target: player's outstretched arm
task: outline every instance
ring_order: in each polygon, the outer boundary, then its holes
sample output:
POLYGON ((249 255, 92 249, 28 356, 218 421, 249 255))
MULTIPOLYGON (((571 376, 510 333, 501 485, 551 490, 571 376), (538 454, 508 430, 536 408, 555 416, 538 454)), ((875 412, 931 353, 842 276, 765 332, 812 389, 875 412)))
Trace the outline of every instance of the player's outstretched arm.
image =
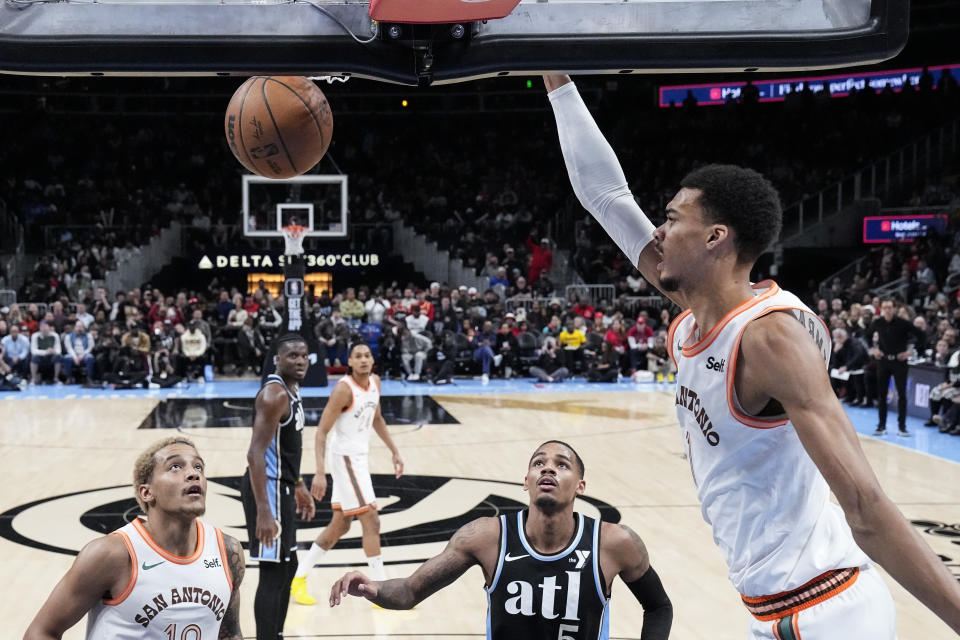
POLYGON ((653 239, 656 229, 635 201, 617 157, 590 114, 569 76, 543 76, 557 124, 559 140, 572 187, 580 202, 600 224, 614 242, 647 280, 674 302, 682 307, 687 306, 678 292, 663 292, 656 267, 661 258, 653 239))
POLYGON ((118 535, 109 535, 90 542, 79 553, 72 566, 53 590, 25 633, 24 640, 49 640, 61 638, 63 633, 72 627, 101 599, 108 595, 114 598, 121 596, 131 574, 130 555, 122 538, 118 535))
POLYGON ((227 560, 232 582, 231 598, 221 623, 218 640, 242 640, 243 636, 239 625, 240 609, 240 585, 243 579, 245 571, 245 558, 243 549, 239 541, 229 535, 223 535, 224 543, 227 553, 227 560))
POLYGON ((857 544, 899 583, 949 625, 955 632, 960 633, 960 586, 884 492, 870 466, 849 420, 833 392, 820 354, 802 325, 786 313, 774 313, 751 322, 741 341, 738 375, 742 389, 757 389, 781 404, 795 427, 802 444, 825 478, 843 510, 857 544))
POLYGON ((641 640, 667 640, 671 629, 673 614, 672 604, 663 587, 658 575, 650 564, 647 550, 639 535, 626 525, 620 524, 603 523, 601 539, 601 562, 613 565, 619 576, 637 599, 644 611, 641 640))
POLYGON ((461 527, 454 535, 443 552, 423 564, 410 577, 379 582, 371 580, 358 572, 350 572, 337 581, 331 589, 330 607, 337 606, 345 595, 361 596, 386 609, 410 609, 437 591, 451 584, 474 564, 482 564, 485 552, 496 554, 499 535, 499 522, 497 518, 480 518, 461 527))

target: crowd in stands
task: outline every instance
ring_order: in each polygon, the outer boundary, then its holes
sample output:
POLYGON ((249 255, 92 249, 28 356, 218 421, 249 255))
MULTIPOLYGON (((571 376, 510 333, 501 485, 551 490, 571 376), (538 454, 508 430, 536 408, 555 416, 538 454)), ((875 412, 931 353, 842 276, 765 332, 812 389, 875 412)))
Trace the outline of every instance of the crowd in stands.
MULTIPOLYGON (((325 366, 345 366, 348 345, 359 338, 373 343, 381 375, 412 381, 448 382, 456 376, 504 377, 529 376, 549 384, 574 376, 609 383, 631 375, 638 379, 669 379, 675 368, 667 349, 666 332, 676 310, 660 297, 634 313, 625 296, 594 304, 574 293, 545 299, 535 295, 524 276, 503 272, 511 257, 506 246, 490 270, 487 290, 437 283, 421 288, 415 284, 384 283, 337 292, 309 291, 305 301, 307 321, 325 366)), ((259 372, 270 343, 281 325, 285 302, 262 285, 251 292, 223 289, 214 281, 206 290, 180 290, 167 295, 149 286, 110 294, 103 288, 65 287, 51 304, 33 303, 0 308, 0 346, 3 350, 3 371, 34 383, 89 382, 128 386, 166 385, 202 377, 207 365, 221 373, 228 369, 235 375, 259 372)), ((874 291, 886 285, 898 306, 897 313, 923 332, 924 340, 916 340, 912 361, 928 360, 944 368, 946 387, 937 394, 937 413, 948 414, 960 392, 957 332, 960 327, 960 302, 952 276, 960 272, 960 234, 871 249, 847 280, 835 279, 827 290, 811 298, 811 305, 833 332, 836 386, 847 402, 870 406, 880 399, 870 355, 876 339, 871 333, 882 299, 874 291)), ((946 431, 957 430, 958 416, 949 415, 941 425, 946 431)))
MULTIPOLYGON (((501 266, 540 290, 539 248, 523 242, 528 235, 551 236, 546 247, 571 249, 578 272, 588 282, 618 282, 637 291, 640 281, 603 234, 572 202, 553 120, 544 97, 541 110, 518 111, 509 119, 492 112, 454 111, 440 119, 433 113, 343 115, 329 155, 337 170, 349 174, 351 223, 381 223, 402 219, 436 240, 478 272, 501 266), (515 250, 507 258, 504 242, 515 250)), ((227 151, 219 121, 207 115, 102 117, 94 107, 86 116, 89 125, 78 126, 78 117, 61 115, 47 102, 26 110, 17 127, 0 151, 0 162, 10 169, 0 181, 0 197, 26 227, 33 249, 47 251, 43 267, 24 286, 20 300, 53 301, 59 281, 85 278, 84 265, 94 280, 172 219, 197 228, 216 246, 244 241, 238 230, 240 199, 237 177, 241 169, 227 151)), ((756 168, 772 179, 787 205, 916 137, 955 113, 960 97, 954 77, 926 73, 918 86, 898 92, 868 88, 838 100, 803 87, 782 103, 759 104, 751 91, 721 107, 656 108, 645 94, 647 84, 582 80, 583 91, 607 137, 612 141, 637 199, 656 221, 684 173, 706 162, 733 162, 756 168)), ((352 91, 350 82, 337 90, 352 91)), ((58 83, 91 81, 62 79, 58 83)))
POLYGON ((502 295, 492 288, 481 293, 472 287, 447 287, 435 282, 425 290, 387 288, 382 295, 378 289, 371 297, 362 288, 357 295, 367 299, 367 320, 376 323, 382 314, 382 323, 377 331, 382 373, 412 381, 427 379, 436 383, 449 382, 455 374, 479 374, 484 382, 492 376, 507 378, 526 375, 544 382, 560 382, 571 376, 583 376, 594 382, 613 382, 640 371, 668 376, 676 371, 665 349, 665 335, 670 319, 669 310, 653 314, 643 309, 636 318, 625 316, 614 300, 598 309, 575 295, 566 300, 558 297, 542 302, 523 294, 502 295))
MULTIPOLYGON (((360 214, 356 219, 371 223, 403 219, 479 272, 502 266, 538 288, 539 271, 531 263, 537 253, 521 239, 551 233, 551 248, 570 249, 577 270, 586 282, 615 282, 643 296, 642 283, 605 234, 571 199, 552 114, 536 111, 490 122, 483 114, 438 118, 424 115, 421 127, 416 114, 404 115, 407 127, 368 126, 361 141, 345 140, 339 164, 360 181, 351 210, 360 214), (383 153, 383 149, 418 149, 415 163, 404 153, 383 153), (505 256, 504 241, 515 250, 509 265, 497 263, 505 256)), ((677 109, 651 108, 638 94, 627 89, 592 91, 588 80, 582 89, 601 128, 616 150, 634 195, 654 221, 660 219, 682 176, 699 165, 712 162, 736 163, 755 168, 770 178, 787 206, 906 144, 954 114, 960 98, 955 79, 949 73, 943 77, 926 74, 920 85, 896 94, 888 88, 879 92, 869 87, 846 98, 831 99, 828 93, 798 88, 784 103, 760 104, 750 92, 722 107, 698 107, 688 103, 677 109)))
MULTIPOLYGON (((515 377, 525 374, 552 383, 577 375, 596 381, 614 381, 642 370, 668 376, 675 370, 666 350, 664 336, 671 317, 668 309, 650 308, 629 316, 616 299, 596 307, 577 296, 537 299, 522 275, 511 280, 499 266, 490 278, 490 287, 482 292, 473 287, 434 283, 427 287, 394 283, 335 292, 310 290, 305 300, 306 321, 325 366, 345 366, 348 344, 362 338, 373 343, 382 375, 416 381, 448 382, 456 375, 515 377)), ((217 286, 216 280, 206 290, 181 290, 168 295, 149 286, 110 293, 103 287, 62 288, 53 303, 36 302, 0 308, 0 338, 4 375, 30 382, 110 384, 116 387, 168 385, 228 370, 234 375, 259 374, 269 345, 281 325, 285 304, 284 296, 274 297, 263 284, 251 293, 217 286)), ((502 263, 511 263, 505 250, 502 263)))
MULTIPOLYGON (((834 278, 827 290, 814 297, 814 308, 833 333, 833 351, 830 366, 835 388, 847 403, 867 407, 887 402, 886 380, 882 376, 881 360, 885 357, 916 363, 924 363, 943 369, 943 382, 930 393, 930 417, 925 426, 939 426, 941 431, 960 435, 960 295, 960 234, 952 232, 942 237, 934 235, 908 244, 891 244, 870 250, 849 279, 834 278), (908 350, 898 354, 881 354, 878 330, 882 327, 881 308, 884 300, 891 300, 896 316, 912 324, 908 350), (884 292, 882 296, 875 294, 878 289, 884 292)), ((945 201, 960 211, 960 184, 942 184, 935 190, 940 194, 953 192, 953 196, 945 201)))
MULTIPOLYGON (((668 376, 676 370, 667 351, 665 335, 675 309, 650 307, 633 316, 617 298, 597 307, 573 294, 543 302, 530 294, 522 276, 504 284, 496 272, 487 291, 436 283, 422 289, 395 283, 336 292, 310 292, 306 301, 308 319, 329 366, 345 365, 348 344, 362 336, 375 339, 380 370, 387 377, 445 382, 457 375, 530 376, 545 382, 558 382, 574 375, 607 382, 642 371, 668 376)), ((206 365, 240 374, 259 371, 270 342, 281 324, 285 300, 273 297, 265 287, 249 292, 212 287, 203 291, 181 290, 169 296, 149 287, 109 295, 103 287, 68 289, 49 306, 36 303, 0 308, 0 346, 3 350, 3 371, 33 382, 108 382, 120 386, 163 384, 201 376, 206 365)), ((947 414, 954 398, 960 399, 960 372, 957 333, 960 328, 960 306, 956 289, 944 290, 950 276, 960 272, 960 234, 871 250, 848 283, 836 279, 823 295, 813 297, 812 306, 834 333, 834 373, 855 372, 837 383, 847 402, 871 406, 880 398, 871 370, 872 325, 882 302, 873 290, 894 280, 897 313, 923 332, 925 339, 916 341, 912 361, 927 360, 944 368, 948 390, 938 411, 947 414)), ((951 415, 942 426, 955 430, 960 421, 951 415)))
MULTIPOLYGON (((236 162, 225 162, 220 149, 226 152, 222 132, 207 118, 183 118, 178 115, 109 117, 92 104, 87 112, 70 110, 75 106, 40 97, 35 104, 23 105, 16 131, 11 131, 0 151, 0 162, 6 169, 0 184, 0 199, 26 230, 27 252, 40 255, 35 267, 18 289, 18 300, 51 303, 66 296, 73 302, 81 301, 80 291, 89 288, 172 221, 214 228, 226 218, 236 227, 239 188, 221 189, 218 184, 238 184, 236 162)), ((59 79, 48 81, 56 85, 75 86, 77 91, 89 92, 91 103, 102 97, 84 80, 59 79)), ((5 96, 11 103, 29 92, 5 96)))
MULTIPOLYGON (((331 366, 343 363, 348 342, 362 330, 378 336, 378 355, 383 372, 408 379, 449 380, 452 374, 529 375, 551 383, 578 374, 593 380, 613 380, 642 371, 669 376, 673 368, 664 339, 672 311, 655 304, 638 309, 622 297, 656 294, 589 217, 570 205, 569 186, 546 101, 543 109, 507 119, 486 113, 404 115, 406 126, 395 126, 395 116, 363 116, 364 127, 342 126, 329 155, 350 178, 351 223, 383 223, 401 219, 427 233, 489 280, 489 288, 383 284, 339 292, 312 292, 308 301, 311 324, 331 366), (556 247, 568 248, 584 281, 615 283, 617 296, 600 304, 556 294, 553 260, 556 247)), ((285 305, 262 288, 251 292, 218 288, 162 293, 150 287, 110 293, 97 286, 101 278, 172 219, 202 230, 193 236, 216 246, 239 242, 239 189, 218 187, 236 184, 239 170, 210 119, 127 117, 78 128, 76 120, 36 109, 25 113, 27 136, 12 136, 0 151, 0 162, 11 168, 0 183, 0 196, 45 250, 13 303, 0 312, 5 368, 30 381, 112 381, 116 385, 163 383, 202 375, 205 368, 257 371, 285 305)), ((749 93, 723 107, 638 108, 636 92, 583 88, 603 130, 614 144, 636 197, 655 221, 684 173, 707 161, 737 162, 768 174, 788 204, 911 139, 953 114, 960 99, 953 76, 926 76, 919 87, 897 93, 867 89, 842 100, 801 89, 781 103, 758 105, 749 93)), ((903 312, 938 327, 943 319, 956 329, 956 299, 933 312, 926 303, 940 304, 946 279, 958 262, 952 241, 875 250, 851 282, 841 282, 828 298, 828 310, 844 317, 849 333, 866 311, 865 296, 877 287, 908 273, 903 312)), ((941 204, 957 197, 937 184, 915 193, 916 204, 941 204)))
MULTIPOLYGON (((78 302, 71 302, 66 296, 48 305, 44 303, 14 304, 0 309, 0 346, 7 386, 12 387, 21 383, 38 384, 45 381, 55 384, 83 382, 97 387, 107 382, 117 388, 149 385, 170 386, 188 377, 198 378, 217 352, 211 325, 204 316, 205 306, 195 298, 188 299, 185 291, 166 298, 159 290, 148 288, 121 291, 111 298, 103 287, 81 290, 78 302)), ((239 337, 246 334, 243 326, 237 333, 239 337)))
MULTIPOLYGON (((550 234, 551 248, 570 249, 577 271, 586 282, 615 282, 643 296, 642 283, 602 230, 572 201, 552 115, 539 110, 504 119, 480 113, 437 118, 432 114, 403 114, 405 127, 366 118, 363 137, 345 140, 338 152, 340 166, 358 180, 350 205, 357 221, 372 222, 404 220, 480 272, 494 266, 507 266, 512 278, 520 274, 536 287, 539 274, 531 263, 535 254, 522 238, 550 234), (503 259, 505 241, 515 250, 509 266, 490 261, 503 259), (414 163, 406 153, 384 153, 384 149, 417 149, 414 163)), ((760 103, 751 91, 721 107, 698 107, 693 102, 674 109, 651 108, 647 98, 622 85, 616 90, 599 89, 588 80, 579 82, 599 125, 617 153, 636 199, 656 223, 682 177, 697 166, 715 161, 753 167, 771 179, 787 206, 897 149, 955 115, 960 99, 955 77, 926 72, 917 87, 910 85, 899 93, 867 87, 844 98, 831 98, 828 93, 799 88, 782 103, 760 103)))

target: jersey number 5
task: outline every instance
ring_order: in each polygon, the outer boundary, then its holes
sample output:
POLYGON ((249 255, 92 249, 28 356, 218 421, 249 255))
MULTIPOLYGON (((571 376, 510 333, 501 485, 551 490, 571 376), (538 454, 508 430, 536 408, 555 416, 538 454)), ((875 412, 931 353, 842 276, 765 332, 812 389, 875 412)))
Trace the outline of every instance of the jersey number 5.
POLYGON ((201 640, 201 628, 194 624, 190 624, 183 629, 178 638, 176 624, 170 624, 163 630, 167 635, 167 640, 201 640))
POLYGON ((578 631, 578 625, 560 624, 559 627, 558 636, 557 640, 577 640, 571 635, 567 635, 566 631, 567 632, 574 633, 578 631))

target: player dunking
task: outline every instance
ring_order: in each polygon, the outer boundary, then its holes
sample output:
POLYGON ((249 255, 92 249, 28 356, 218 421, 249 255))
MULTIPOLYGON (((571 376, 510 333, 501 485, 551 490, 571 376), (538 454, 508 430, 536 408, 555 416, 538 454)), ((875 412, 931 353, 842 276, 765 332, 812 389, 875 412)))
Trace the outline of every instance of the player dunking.
POLYGON ((729 577, 754 619, 750 630, 754 639, 895 638, 895 610, 889 591, 869 562, 868 555, 950 626, 960 633, 960 587, 882 490, 863 453, 854 430, 830 386, 825 364, 831 352, 829 331, 798 298, 769 281, 752 286, 748 277, 755 260, 778 236, 782 217, 778 196, 771 184, 754 171, 727 165, 708 165, 687 175, 667 209, 667 222, 656 230, 634 200, 615 155, 594 122, 568 76, 544 76, 574 192, 645 278, 685 310, 670 327, 671 352, 678 366, 676 406, 703 514, 728 564, 729 577), (829 501, 832 489, 843 511, 829 501))
POLYGON ((197 518, 205 513, 206 481, 204 463, 192 442, 180 436, 156 442, 139 456, 134 467, 134 487, 136 498, 146 518, 138 518, 121 528, 86 545, 38 613, 24 636, 25 640, 58 639, 87 613, 87 640, 126 640, 210 637, 242 640, 239 624, 239 589, 244 573, 243 549, 238 541, 197 518))
POLYGON ((258 640, 274 640, 281 637, 289 599, 290 584, 297 567, 295 517, 300 514, 304 520, 311 520, 315 512, 315 504, 300 476, 304 415, 298 385, 304 378, 309 365, 307 345, 299 334, 289 333, 277 339, 276 373, 268 376, 256 399, 253 432, 247 456, 248 468, 242 479, 241 491, 249 538, 250 559, 259 561, 259 580, 254 606, 258 640))
POLYGON ((326 493, 325 459, 327 435, 334 429, 334 436, 331 446, 332 505, 333 513, 331 521, 315 540, 298 571, 291 590, 296 603, 312 606, 316 600, 307 592, 306 581, 308 573, 325 552, 332 548, 343 535, 347 533, 354 518, 359 519, 362 529, 362 544, 368 565, 376 579, 385 580, 384 567, 380 549, 379 529, 380 525, 368 463, 370 437, 374 430, 391 452, 395 475, 398 479, 403 473, 403 463, 390 435, 380 410, 380 378, 372 372, 374 361, 369 345, 357 343, 350 347, 348 358, 349 373, 338 382, 321 416, 316 436, 316 457, 317 471, 311 486, 312 495, 321 501, 326 493))
POLYGON ((645 610, 641 640, 660 640, 668 638, 672 622, 672 607, 639 537, 629 527, 599 521, 574 511, 574 499, 585 491, 584 464, 572 447, 560 441, 547 441, 538 447, 529 461, 523 485, 529 493, 529 507, 514 514, 479 518, 461 527, 441 554, 427 561, 408 578, 374 582, 357 572, 347 573, 331 587, 330 606, 337 606, 345 595, 362 596, 387 609, 408 609, 455 580, 474 565, 481 565, 489 602, 487 639, 498 640, 608 639, 609 603, 613 578, 619 575, 645 610))

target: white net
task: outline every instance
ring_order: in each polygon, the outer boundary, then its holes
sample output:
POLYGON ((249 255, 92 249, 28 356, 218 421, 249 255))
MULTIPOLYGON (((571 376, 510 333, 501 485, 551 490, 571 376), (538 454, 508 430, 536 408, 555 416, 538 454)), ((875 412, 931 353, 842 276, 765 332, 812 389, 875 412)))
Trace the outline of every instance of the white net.
POLYGON ((285 244, 285 249, 284 254, 289 256, 294 255, 302 255, 304 251, 302 246, 307 228, 296 225, 283 227, 281 231, 285 244))
POLYGON ((337 76, 324 75, 320 76, 308 76, 309 79, 317 82, 322 81, 328 84, 339 83, 343 83, 347 82, 351 78, 348 76, 337 76))

